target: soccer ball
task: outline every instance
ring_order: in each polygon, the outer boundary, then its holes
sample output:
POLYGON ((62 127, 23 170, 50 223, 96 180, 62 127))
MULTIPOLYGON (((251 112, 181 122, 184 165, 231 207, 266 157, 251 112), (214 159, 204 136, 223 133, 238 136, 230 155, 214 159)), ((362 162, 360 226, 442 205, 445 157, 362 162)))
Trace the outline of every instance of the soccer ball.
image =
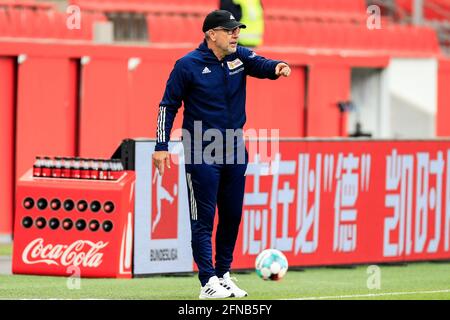
POLYGON ((260 253, 257 257, 255 262, 255 266, 256 272, 258 276, 265 280, 279 280, 284 277, 288 269, 288 263, 287 259, 284 254, 280 251, 276 249, 266 249, 260 253))

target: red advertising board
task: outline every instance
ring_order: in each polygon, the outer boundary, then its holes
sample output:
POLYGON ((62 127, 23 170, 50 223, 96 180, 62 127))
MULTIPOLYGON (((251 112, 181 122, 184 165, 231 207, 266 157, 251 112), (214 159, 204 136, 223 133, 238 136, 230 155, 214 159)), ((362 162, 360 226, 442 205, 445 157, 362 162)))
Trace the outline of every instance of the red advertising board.
MULTIPOLYGON (((248 142, 249 159, 241 226, 234 253, 233 269, 253 269, 256 256, 266 248, 275 248, 284 252, 291 267, 359 264, 450 259, 450 140, 397 141, 381 140, 329 140, 294 139, 293 140, 248 142)), ((180 142, 171 142, 172 165, 162 177, 156 175, 151 160, 154 147, 154 141, 135 141, 135 172, 129 171, 127 178, 111 184, 89 181, 57 181, 53 179, 32 179, 29 173, 22 178, 18 186, 16 198, 17 219, 15 225, 16 238, 14 243, 13 272, 19 273, 67 275, 67 266, 81 266, 81 275, 88 277, 131 277, 131 251, 134 256, 133 275, 196 271, 190 247, 189 207, 185 177, 183 153, 180 142), (112 214, 35 207, 27 209, 24 201, 31 197, 37 203, 41 198, 79 201, 84 198, 90 203, 98 199, 102 204, 112 200, 116 205, 116 213, 112 214), (110 219, 114 225, 113 232, 94 232, 72 229, 68 231, 50 228, 50 221, 55 217, 62 221, 68 217, 74 222, 78 219, 110 219), (41 228, 38 223, 41 217, 49 224, 41 228), (33 224, 29 226, 25 223, 27 217, 32 217, 33 224), (132 191, 135 184, 135 199, 132 191), (130 232, 132 224, 135 232, 130 232)))
POLYGON ((284 141, 259 150, 269 149, 269 154, 262 155, 250 147, 250 163, 248 168, 242 222, 233 262, 233 268, 253 268, 256 255, 266 248, 276 248, 282 250, 288 258, 290 266, 312 266, 450 259, 450 141, 346 141, 304 140, 300 141, 284 141))

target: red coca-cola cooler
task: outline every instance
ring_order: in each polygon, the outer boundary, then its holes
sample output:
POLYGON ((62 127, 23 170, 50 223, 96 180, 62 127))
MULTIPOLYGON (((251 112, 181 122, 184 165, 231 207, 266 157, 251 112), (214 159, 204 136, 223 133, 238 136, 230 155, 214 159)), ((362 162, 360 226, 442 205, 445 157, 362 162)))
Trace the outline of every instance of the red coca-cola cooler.
POLYGON ((76 273, 82 277, 131 278, 132 276, 135 172, 131 170, 123 170, 117 179, 113 180, 56 178, 50 177, 35 177, 32 168, 21 177, 17 185, 16 196, 16 212, 14 228, 13 274, 23 274, 69 276, 76 273))

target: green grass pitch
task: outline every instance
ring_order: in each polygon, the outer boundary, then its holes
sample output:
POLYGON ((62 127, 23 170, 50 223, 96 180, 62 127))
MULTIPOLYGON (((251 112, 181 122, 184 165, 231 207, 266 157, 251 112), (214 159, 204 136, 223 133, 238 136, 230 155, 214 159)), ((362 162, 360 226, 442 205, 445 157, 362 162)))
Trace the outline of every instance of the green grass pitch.
POLYGON ((0 256, 11 256, 12 252, 12 246, 10 245, 6 245, 0 244, 0 256))
MULTIPOLYGON (((441 299, 450 300, 450 262, 445 263, 413 263, 401 266, 379 266, 381 270, 380 289, 368 289, 367 281, 370 276, 367 272, 367 266, 359 266, 355 268, 309 268, 302 271, 289 270, 286 276, 280 281, 265 281, 259 278, 254 272, 233 274, 238 280, 237 284, 249 292, 248 299, 255 300, 278 299, 426 299, 441 299)), ((155 276, 128 280, 116 279, 80 279, 80 289, 68 289, 68 282, 73 285, 75 283, 64 277, 27 276, 23 275, 0 275, 0 299, 107 299, 172 300, 197 299, 200 287, 196 275, 178 276, 155 276)))

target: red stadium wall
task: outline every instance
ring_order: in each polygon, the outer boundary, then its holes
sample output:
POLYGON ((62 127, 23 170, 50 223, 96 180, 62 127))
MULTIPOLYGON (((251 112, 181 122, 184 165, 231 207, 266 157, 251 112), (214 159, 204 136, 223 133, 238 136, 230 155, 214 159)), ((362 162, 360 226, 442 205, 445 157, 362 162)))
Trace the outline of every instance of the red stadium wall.
POLYGON ((14 191, 14 134, 15 114, 14 110, 15 92, 15 63, 14 59, 7 57, 0 57, 0 147, 0 236, 0 241, 3 236, 7 236, 11 234, 12 226, 14 191))
POLYGON ((79 138, 80 148, 80 153, 88 157, 103 157, 108 155, 114 149, 121 138, 127 135, 128 120, 127 117, 127 90, 128 92, 127 79, 126 60, 101 60, 94 58, 90 62, 82 66, 81 86, 80 123, 80 134, 79 138), (92 91, 90 88, 96 88, 92 91))
POLYGON ((35 57, 30 55, 18 66, 17 105, 16 153, 16 181, 32 164, 35 155, 64 155, 71 156, 75 155, 76 134, 76 99, 77 95, 76 88, 76 62, 67 58, 45 57, 35 57))
MULTIPOLYGON (((0 109, 2 113, 0 153, 2 164, 0 171, 1 190, 0 233, 11 234, 12 218, 13 183, 32 165, 35 155, 58 155, 92 157, 109 157, 123 138, 140 137, 155 137, 157 110, 170 71, 175 61, 189 50, 193 49, 193 45, 156 45, 149 47, 128 47, 67 43, 63 44, 11 42, 0 42, 0 86, 7 94, 0 94, 0 109), (21 54, 20 64, 15 63, 21 54), (17 82, 14 74, 17 65, 17 82)), ((275 81, 248 79, 247 128, 262 129, 280 128, 280 137, 326 136, 338 136, 345 132, 346 117, 341 115, 337 107, 337 102, 348 100, 350 95, 350 71, 352 67, 382 68, 388 64, 389 56, 350 56, 344 57, 328 53, 324 55, 264 48, 257 52, 264 56, 289 62, 294 69, 291 78, 275 81)), ((182 118, 179 114, 174 128, 180 127, 182 118)))
POLYGON ((305 107, 305 81, 306 71, 304 66, 294 66, 292 70, 290 79, 280 79, 276 81, 263 81, 253 78, 248 77, 247 104, 247 121, 245 129, 279 129, 279 135, 286 137, 300 137, 304 136, 305 107))
POLYGON ((450 114, 450 93, 449 89, 450 79, 450 59, 442 59, 439 61, 438 80, 438 110, 436 120, 437 118, 437 136, 450 136, 450 128, 449 124, 450 114))
POLYGON ((311 67, 310 78, 310 89, 308 97, 307 124, 307 136, 327 137, 332 133, 332 135, 344 136, 346 131, 346 116, 339 111, 338 106, 338 101, 349 101, 350 97, 350 77, 351 69, 344 65, 331 64, 329 65, 315 65, 311 67))

